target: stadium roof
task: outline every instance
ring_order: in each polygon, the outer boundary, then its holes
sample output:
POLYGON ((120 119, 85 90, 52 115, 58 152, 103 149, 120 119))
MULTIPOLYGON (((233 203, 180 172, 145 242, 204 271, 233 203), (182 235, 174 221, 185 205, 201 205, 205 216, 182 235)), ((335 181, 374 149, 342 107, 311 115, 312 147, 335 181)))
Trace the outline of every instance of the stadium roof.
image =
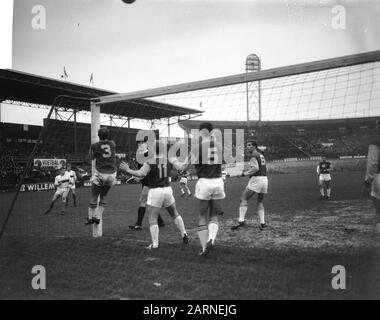
MULTIPOLYGON (((66 96, 59 101, 59 107, 65 110, 90 111, 90 99, 103 96, 116 94, 116 92, 81 85, 69 82, 7 69, 0 69, 0 101, 14 101, 26 103, 51 106, 58 96, 66 96)), ((182 116, 202 113, 203 111, 181 107, 165 103, 161 103, 146 99, 135 99, 127 101, 121 101, 113 103, 108 103, 101 106, 101 113, 130 118, 135 118, 149 120, 182 116)))

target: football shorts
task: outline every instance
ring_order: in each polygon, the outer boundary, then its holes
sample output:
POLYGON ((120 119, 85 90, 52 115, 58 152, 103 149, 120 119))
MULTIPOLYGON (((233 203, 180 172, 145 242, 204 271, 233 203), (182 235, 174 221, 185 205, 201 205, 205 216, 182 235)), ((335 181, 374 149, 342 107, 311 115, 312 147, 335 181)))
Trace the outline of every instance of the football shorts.
POLYGON ((68 195, 70 188, 68 187, 58 187, 53 197, 54 200, 61 196, 62 197, 62 201, 66 201, 66 199, 68 195))
POLYGON ((187 184, 188 182, 187 178, 185 177, 181 177, 180 182, 180 184, 187 184))
POLYGON ((380 174, 375 174, 374 178, 371 185, 371 196, 375 198, 380 199, 380 174))
POLYGON ((225 197, 224 186, 224 182, 222 178, 218 178, 201 178, 197 181, 195 189, 195 197, 200 200, 217 200, 224 199, 225 197))
POLYGON ((320 174, 319 177, 319 183, 321 184, 325 181, 331 181, 331 175, 329 174, 320 174))
POLYGON ((147 205, 154 207, 161 208, 166 208, 174 204, 175 200, 173 195, 173 191, 171 187, 169 186, 170 187, 154 188, 149 189, 147 201, 147 205))
POLYGON ((75 190, 76 189, 75 184, 74 182, 74 184, 70 184, 69 187, 70 190, 75 190))
POLYGON ((146 207, 148 196, 149 188, 147 186, 143 186, 142 190, 140 194, 139 201, 139 206, 142 207, 146 207))
POLYGON ((95 173, 92 178, 92 183, 93 183, 98 186, 112 186, 116 184, 116 172, 114 173, 109 174, 105 173, 101 173, 97 171, 95 171, 95 173))
POLYGON ((268 178, 265 176, 254 176, 249 179, 249 180, 246 188, 257 193, 264 194, 266 194, 268 191, 268 178))

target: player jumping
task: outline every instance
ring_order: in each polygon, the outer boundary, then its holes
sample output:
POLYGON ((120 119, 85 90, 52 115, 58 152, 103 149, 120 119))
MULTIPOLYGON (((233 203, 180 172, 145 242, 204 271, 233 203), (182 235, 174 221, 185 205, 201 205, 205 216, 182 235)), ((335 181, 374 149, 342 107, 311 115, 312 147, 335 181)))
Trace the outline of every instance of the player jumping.
POLYGON ((239 217, 238 224, 232 227, 231 230, 238 230, 240 227, 245 226, 245 216, 248 209, 248 201, 256 192, 258 196, 257 201, 257 210, 259 218, 260 224, 260 230, 262 230, 266 227, 265 218, 265 212, 263 202, 264 196, 267 192, 268 188, 268 183, 267 174, 266 163, 264 155, 260 153, 257 149, 257 143, 254 141, 248 141, 247 144, 247 150, 249 154, 250 158, 250 167, 248 171, 243 171, 242 175, 250 177, 248 184, 242 194, 241 199, 239 210, 239 217))
MULTIPOLYGON (((75 171, 71 169, 71 165, 69 162, 67 165, 67 169, 66 171, 68 172, 73 183, 71 185, 70 183, 69 192, 70 195, 70 191, 71 191, 73 198, 74 206, 77 207, 76 194, 75 190, 76 190, 75 184, 77 180, 76 172, 75 171)), ((68 194, 68 196, 69 199, 69 195, 68 194)), ((67 201, 69 200, 68 198, 67 201)))
POLYGON ((331 181, 331 176, 330 172, 332 171, 332 167, 331 163, 326 160, 326 157, 322 157, 322 162, 319 163, 317 167, 317 173, 319 177, 319 186, 321 197, 321 199, 330 199, 331 193, 331 185, 330 187, 331 181), (325 190, 326 188, 326 192, 325 194, 325 190))
POLYGON ((89 153, 89 159, 95 160, 95 171, 93 174, 91 188, 91 197, 88 212, 88 217, 86 225, 90 225, 94 223, 99 224, 106 204, 105 198, 109 191, 116 181, 116 157, 115 152, 116 146, 114 141, 108 140, 109 136, 109 132, 107 128, 102 128, 98 130, 98 136, 100 141, 91 145, 89 153))
POLYGON ((69 174, 63 166, 59 171, 61 173, 55 177, 55 183, 54 183, 57 189, 53 197, 49 207, 47 211, 43 213, 45 214, 45 215, 50 213, 53 208, 55 203, 57 199, 61 197, 62 199, 62 203, 61 214, 65 214, 65 208, 67 205, 67 197, 70 189, 70 185, 74 182, 71 179, 69 174))
POLYGON ((188 182, 187 173, 185 170, 184 172, 182 172, 179 183, 180 187, 181 195, 181 197, 185 196, 187 194, 188 196, 192 196, 192 194, 188 186, 188 182))
POLYGON ((157 155, 156 158, 157 163, 151 165, 149 162, 145 162, 139 170, 131 170, 126 162, 122 162, 119 168, 136 177, 145 177, 147 185, 149 189, 147 201, 147 209, 149 217, 150 230, 152 242, 148 247, 150 249, 157 249, 159 246, 159 233, 158 218, 161 208, 166 208, 169 214, 172 218, 181 235, 183 244, 187 246, 189 240, 182 217, 179 214, 177 210, 173 193, 169 180, 169 176, 173 165, 159 153, 159 143, 157 143, 155 150, 151 150, 157 155))

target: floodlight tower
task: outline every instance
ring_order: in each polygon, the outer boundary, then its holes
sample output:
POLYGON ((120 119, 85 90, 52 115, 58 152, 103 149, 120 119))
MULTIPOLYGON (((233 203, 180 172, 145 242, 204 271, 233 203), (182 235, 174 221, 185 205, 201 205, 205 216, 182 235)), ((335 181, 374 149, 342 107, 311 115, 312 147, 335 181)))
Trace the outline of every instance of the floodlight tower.
MULTIPOLYGON (((247 55, 245 67, 246 65, 246 74, 248 74, 248 72, 256 72, 261 70, 261 61, 259 57, 255 54, 252 53, 252 54, 247 55)), ((247 127, 248 129, 250 125, 249 110, 249 84, 250 83, 246 82, 246 101, 247 123, 247 127)), ((258 100, 259 122, 259 128, 261 125, 261 90, 260 81, 258 81, 258 100)))

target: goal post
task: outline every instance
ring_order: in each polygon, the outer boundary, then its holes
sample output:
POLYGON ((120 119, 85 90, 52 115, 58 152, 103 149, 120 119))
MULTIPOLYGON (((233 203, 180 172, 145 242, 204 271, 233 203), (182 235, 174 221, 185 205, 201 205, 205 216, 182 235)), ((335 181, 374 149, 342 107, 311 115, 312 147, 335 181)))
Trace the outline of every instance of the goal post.
MULTIPOLYGON (((98 135, 98 131, 100 128, 100 105, 99 105, 92 101, 90 106, 91 114, 91 144, 95 143, 99 140, 98 135)), ((92 236, 95 238, 103 236, 103 219, 102 215, 99 215, 99 220, 101 221, 97 224, 93 224, 92 227, 92 236)), ((95 160, 92 160, 92 176, 94 175, 95 169, 95 160)))

